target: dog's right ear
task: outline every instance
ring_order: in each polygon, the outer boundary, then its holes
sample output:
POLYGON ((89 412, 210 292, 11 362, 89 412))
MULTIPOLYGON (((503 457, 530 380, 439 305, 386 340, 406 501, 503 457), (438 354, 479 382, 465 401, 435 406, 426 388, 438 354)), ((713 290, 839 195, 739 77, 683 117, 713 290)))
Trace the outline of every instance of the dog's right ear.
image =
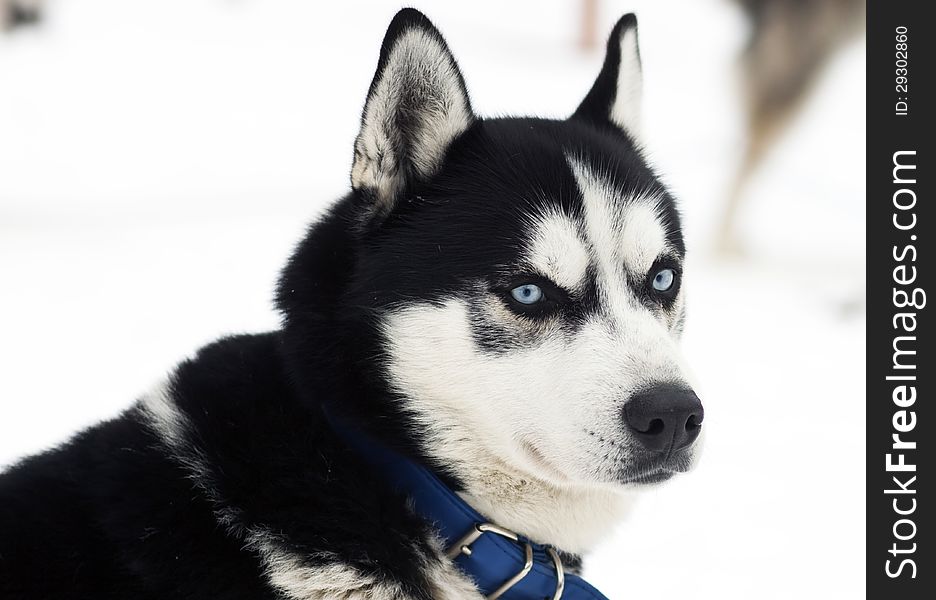
POLYGON ((440 33, 422 13, 413 9, 402 9, 393 19, 384 38, 376 73, 370 87, 361 121, 361 129, 356 139, 351 177, 352 188, 361 193, 368 203, 365 219, 385 215, 391 210, 398 194, 411 182, 430 178, 439 167, 451 143, 475 121, 464 82, 455 60, 440 33))
POLYGON ((599 125, 611 125, 627 132, 634 138, 639 137, 642 91, 642 68, 638 43, 636 15, 630 13, 623 16, 614 27, 608 41, 605 59, 601 70, 592 87, 572 117, 599 125))

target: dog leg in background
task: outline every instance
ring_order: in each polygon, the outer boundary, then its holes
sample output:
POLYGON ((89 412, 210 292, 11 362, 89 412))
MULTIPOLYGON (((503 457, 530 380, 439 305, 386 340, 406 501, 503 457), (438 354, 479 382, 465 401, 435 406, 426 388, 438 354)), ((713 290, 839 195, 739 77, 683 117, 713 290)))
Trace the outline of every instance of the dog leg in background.
POLYGON ((718 252, 725 255, 744 254, 736 230, 738 214, 749 180, 762 163, 769 151, 803 105, 824 67, 840 48, 860 32, 864 22, 864 2, 856 0, 738 0, 752 25, 748 44, 742 56, 741 74, 746 110, 746 147, 729 193, 716 240, 718 252))

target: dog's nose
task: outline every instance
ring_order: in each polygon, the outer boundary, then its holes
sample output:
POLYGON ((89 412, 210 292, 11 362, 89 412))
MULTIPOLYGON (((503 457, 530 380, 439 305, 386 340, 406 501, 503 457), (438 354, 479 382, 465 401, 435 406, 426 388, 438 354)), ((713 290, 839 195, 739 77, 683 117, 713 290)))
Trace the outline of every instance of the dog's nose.
POLYGON ((661 385, 637 393, 624 405, 624 420, 632 433, 647 449, 657 452, 667 451, 672 452, 689 446, 698 436, 701 430, 704 413, 701 401, 691 389, 670 385, 661 385))

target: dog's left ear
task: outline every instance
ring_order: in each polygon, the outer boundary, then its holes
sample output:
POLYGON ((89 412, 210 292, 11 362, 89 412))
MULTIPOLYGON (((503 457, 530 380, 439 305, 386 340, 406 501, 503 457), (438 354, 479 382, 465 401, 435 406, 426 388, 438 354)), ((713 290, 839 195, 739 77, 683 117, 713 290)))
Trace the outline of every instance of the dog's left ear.
POLYGON ((601 70, 591 89, 573 115, 572 119, 582 119, 598 125, 613 125, 625 131, 635 138, 639 136, 642 90, 642 71, 637 32, 637 20, 635 14, 629 13, 621 18, 614 27, 608 41, 605 59, 601 70))
POLYGON ((384 38, 376 73, 370 87, 363 113, 360 132, 356 138, 351 178, 353 190, 362 192, 368 203, 368 216, 384 215, 390 211, 400 191, 415 180, 425 180, 436 172, 452 142, 475 121, 464 82, 455 60, 440 33, 422 13, 413 9, 402 9, 393 19, 384 38))

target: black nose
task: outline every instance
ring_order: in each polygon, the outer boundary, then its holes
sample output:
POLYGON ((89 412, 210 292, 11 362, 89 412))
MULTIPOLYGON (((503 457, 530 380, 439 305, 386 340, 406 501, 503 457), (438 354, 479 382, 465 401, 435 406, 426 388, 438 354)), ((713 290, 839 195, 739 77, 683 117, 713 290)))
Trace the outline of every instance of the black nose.
POLYGON ((691 389, 669 385, 661 385, 639 392, 624 405, 624 420, 634 436, 648 449, 656 452, 675 451, 689 446, 699 436, 704 416, 704 411, 700 400, 691 389))

